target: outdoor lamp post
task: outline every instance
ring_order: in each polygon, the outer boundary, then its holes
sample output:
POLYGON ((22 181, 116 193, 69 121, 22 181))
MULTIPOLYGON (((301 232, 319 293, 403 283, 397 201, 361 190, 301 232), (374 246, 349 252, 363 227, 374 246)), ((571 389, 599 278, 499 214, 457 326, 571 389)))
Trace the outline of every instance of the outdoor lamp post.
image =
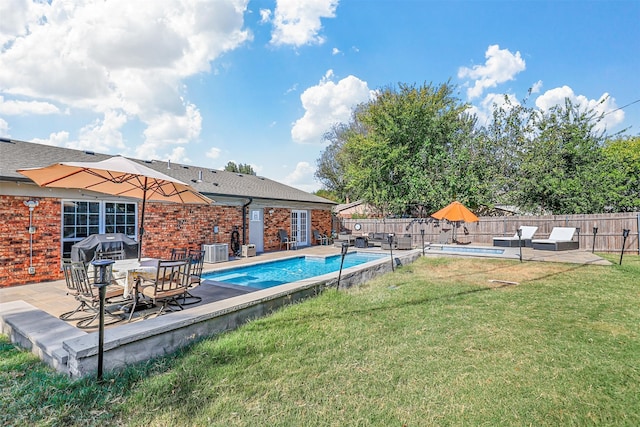
POLYGON ((595 248, 595 244, 596 236, 598 231, 598 227, 595 225, 594 224, 593 231, 593 238, 592 253, 594 253, 595 248))
POLYGON ((620 258, 619 265, 621 265, 625 247, 626 245, 626 241, 629 235, 630 231, 629 229, 623 229, 623 241, 620 258))
POLYGON ((393 233, 389 233, 387 237, 389 245, 390 251, 391 260, 392 272, 396 271, 394 269, 393 250, 393 246, 392 246, 394 234, 393 233))
POLYGON ((341 261, 339 275, 337 283, 336 290, 339 290, 340 283, 342 270, 344 261, 344 259, 348 251, 349 245, 350 244, 346 242, 342 242, 341 249, 341 261))
POLYGON ((424 238, 425 230, 423 229, 420 230, 421 235, 422 247, 423 256, 425 256, 425 247, 424 238))
POLYGON ((101 260, 96 260, 91 262, 93 266, 98 270, 94 284, 99 289, 99 331, 98 354, 98 366, 97 377, 98 381, 102 381, 103 377, 103 364, 104 342, 104 311, 106 288, 109 283, 110 279, 107 275, 107 268, 116 261, 109 259, 105 259, 101 260))
POLYGON ((521 239, 522 235, 522 229, 519 227, 516 231, 518 237, 519 255, 520 262, 522 262, 522 243, 521 239))

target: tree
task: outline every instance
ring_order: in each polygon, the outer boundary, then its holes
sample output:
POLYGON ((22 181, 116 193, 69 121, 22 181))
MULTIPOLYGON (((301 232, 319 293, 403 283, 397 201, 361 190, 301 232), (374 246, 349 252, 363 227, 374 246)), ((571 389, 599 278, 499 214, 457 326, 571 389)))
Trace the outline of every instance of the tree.
POLYGON ((517 205, 531 211, 541 211, 556 214, 573 214, 603 212, 606 204, 607 194, 611 191, 602 159, 602 147, 604 140, 602 133, 595 130, 600 118, 591 110, 584 109, 565 98, 565 103, 551 108, 547 111, 532 111, 529 118, 535 129, 534 137, 524 141, 525 145, 522 150, 522 161, 516 177, 517 187, 512 191, 517 205))
POLYGON ((611 182, 611 186, 613 190, 609 192, 608 204, 610 208, 617 212, 631 212, 640 210, 640 136, 633 137, 620 137, 609 140, 605 143, 603 150, 605 169, 609 172, 608 177, 611 182))
POLYGON ((385 214, 398 215, 411 214, 414 209, 432 211, 443 206, 455 198, 461 198, 463 203, 475 205, 479 202, 466 191, 477 181, 472 168, 468 168, 468 159, 471 154, 467 149, 467 142, 472 136, 474 119, 464 113, 468 106, 454 96, 455 87, 447 83, 439 86, 425 85, 420 86, 400 84, 398 89, 390 88, 381 91, 375 100, 361 106, 354 115, 354 122, 347 127, 352 131, 346 133, 342 156, 347 189, 357 198, 362 199, 382 210, 385 214))
POLYGON ((241 163, 236 165, 236 163, 230 160, 224 168, 225 171, 240 173, 248 175, 256 175, 256 173, 253 169, 251 165, 247 164, 243 164, 241 163))

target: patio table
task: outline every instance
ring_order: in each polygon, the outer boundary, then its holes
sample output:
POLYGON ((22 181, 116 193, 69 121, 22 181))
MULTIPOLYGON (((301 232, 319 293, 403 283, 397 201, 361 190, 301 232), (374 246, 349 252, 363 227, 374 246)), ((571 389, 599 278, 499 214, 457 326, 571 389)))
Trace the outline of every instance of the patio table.
POLYGON ((141 279, 154 280, 157 274, 157 267, 158 259, 144 258, 139 261, 136 259, 117 260, 112 267, 113 277, 117 283, 124 287, 124 297, 128 298, 134 289, 137 281, 141 279))

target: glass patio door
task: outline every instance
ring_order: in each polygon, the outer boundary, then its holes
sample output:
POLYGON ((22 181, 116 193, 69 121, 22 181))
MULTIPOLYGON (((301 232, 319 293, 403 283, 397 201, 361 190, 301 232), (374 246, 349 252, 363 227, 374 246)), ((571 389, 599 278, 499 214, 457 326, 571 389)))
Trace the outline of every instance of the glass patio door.
POLYGON ((308 245, 308 212, 304 210, 293 210, 291 214, 291 222, 292 238, 294 238, 299 246, 304 246, 308 245))

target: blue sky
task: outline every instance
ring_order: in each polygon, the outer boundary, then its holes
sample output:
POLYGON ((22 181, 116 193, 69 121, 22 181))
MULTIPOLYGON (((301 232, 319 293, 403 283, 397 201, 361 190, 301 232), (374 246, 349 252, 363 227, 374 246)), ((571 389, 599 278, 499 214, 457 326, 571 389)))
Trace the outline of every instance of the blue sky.
POLYGON ((482 124, 490 114, 492 102, 499 102, 505 94, 520 102, 532 88, 527 104, 544 110, 568 98, 606 114, 603 125, 608 134, 624 130, 630 135, 640 135, 640 1, 530 1, 276 0, 144 0, 48 1, 3 0, 0 5, 0 136, 146 159, 168 160, 220 169, 229 161, 251 164, 258 174, 310 192, 321 188, 313 177, 317 160, 326 145, 321 136, 335 123, 348 121, 352 107, 373 97, 378 89, 399 84, 452 83, 458 86, 461 100, 471 103, 482 124))

